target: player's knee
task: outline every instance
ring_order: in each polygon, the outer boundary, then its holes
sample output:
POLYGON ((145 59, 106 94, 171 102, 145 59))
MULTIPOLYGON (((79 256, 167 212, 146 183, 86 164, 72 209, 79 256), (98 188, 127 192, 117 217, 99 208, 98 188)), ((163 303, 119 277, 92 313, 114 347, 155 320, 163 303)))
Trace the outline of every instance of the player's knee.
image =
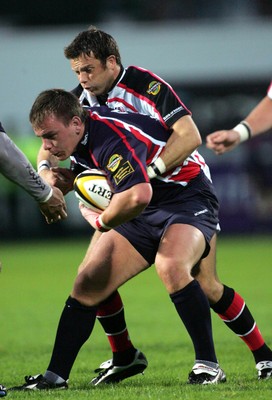
POLYGON ((192 279, 188 268, 183 267, 179 264, 175 264, 173 261, 169 263, 165 263, 156 265, 156 269, 159 276, 161 280, 164 284, 168 292, 171 293, 175 292, 181 289, 187 285, 192 279))

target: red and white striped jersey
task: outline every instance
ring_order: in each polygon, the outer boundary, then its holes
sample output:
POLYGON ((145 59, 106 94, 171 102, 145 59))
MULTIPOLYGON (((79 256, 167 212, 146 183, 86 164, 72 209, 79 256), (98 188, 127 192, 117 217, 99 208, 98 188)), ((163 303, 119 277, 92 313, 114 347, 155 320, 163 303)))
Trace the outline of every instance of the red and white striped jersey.
MULTIPOLYGON (((191 113, 178 96, 170 85, 158 76, 146 69, 136 66, 129 66, 123 70, 113 88, 109 91, 106 104, 109 108, 125 112, 144 114, 159 120, 163 126, 169 129, 169 135, 172 133, 170 129, 177 120, 186 115, 191 115, 191 113)), ((209 169, 204 159, 196 149, 184 162, 182 167, 180 165, 176 172, 179 176, 181 167, 183 170, 185 181, 189 181, 195 176, 195 172, 201 168, 207 177, 211 180, 209 169)), ((99 99, 92 95, 87 91, 78 86, 73 92, 78 96, 82 104, 93 106, 99 106, 99 99)), ((156 154, 151 162, 153 162, 160 154, 156 154)))

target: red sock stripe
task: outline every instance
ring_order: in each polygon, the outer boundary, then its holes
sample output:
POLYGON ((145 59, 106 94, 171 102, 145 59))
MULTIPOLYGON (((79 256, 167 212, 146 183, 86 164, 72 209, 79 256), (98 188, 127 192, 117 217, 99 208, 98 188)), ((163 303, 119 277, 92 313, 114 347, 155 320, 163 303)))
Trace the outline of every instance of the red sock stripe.
POLYGON ((236 319, 241 313, 244 307, 245 303, 243 299, 236 291, 232 302, 228 309, 226 310, 224 314, 218 314, 222 320, 227 321, 225 322, 230 321, 236 319))
POLYGON ((121 311, 123 307, 123 304, 120 296, 118 292, 115 293, 117 294, 113 297, 111 297, 110 301, 101 305, 99 305, 99 307, 97 311, 97 316, 100 317, 110 316, 117 313, 121 311))
POLYGON ((123 333, 116 335, 113 336, 109 335, 107 336, 112 350, 114 352, 119 352, 124 351, 132 347, 132 344, 129 337, 128 332, 126 329, 123 333))
POLYGON ((256 324, 255 324, 254 328, 251 332, 247 334, 242 336, 240 334, 241 339, 247 344, 251 351, 253 351, 257 350, 264 345, 264 341, 260 332, 256 324))
POLYGON ((250 315, 248 310, 246 310, 246 314, 243 312, 245 308, 245 303, 243 299, 236 291, 233 300, 231 304, 224 314, 218 314, 223 321, 226 322, 230 329, 232 329, 247 345, 251 351, 258 350, 265 343, 259 330, 256 324, 250 315), (245 323, 248 327, 248 331, 242 335, 238 332, 245 331, 245 323), (239 331, 237 331, 237 327, 234 326, 238 321, 238 326, 239 331), (247 320, 250 316, 251 324, 247 320), (240 315, 242 317, 239 319, 240 315))

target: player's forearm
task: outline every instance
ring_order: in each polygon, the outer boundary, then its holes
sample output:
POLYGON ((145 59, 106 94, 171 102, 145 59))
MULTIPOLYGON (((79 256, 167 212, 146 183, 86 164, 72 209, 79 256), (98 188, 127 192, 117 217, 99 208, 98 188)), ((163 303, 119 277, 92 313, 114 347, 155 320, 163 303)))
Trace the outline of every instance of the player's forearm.
POLYGON ((32 196, 36 201, 40 202, 46 200, 50 194, 52 190, 50 186, 39 176, 32 166, 27 158, 22 152, 10 139, 5 133, 0 132, 0 169, 2 174, 7 178, 20 186, 32 196))
POLYGON ((110 204, 102 214, 103 222, 110 227, 114 227, 119 225, 134 218, 140 214, 149 203, 152 197, 152 189, 150 183, 140 183, 123 192, 114 195, 111 200, 110 204))
POLYGON ((40 174, 43 170, 49 169, 52 167, 57 167, 59 164, 59 162, 57 158, 51 154, 50 153, 49 151, 43 149, 43 147, 41 147, 38 153, 37 158, 37 169, 40 174))
POLYGON ((272 128, 272 101, 267 95, 250 113, 245 119, 244 121, 248 123, 251 129, 251 131, 252 137, 256 136, 262 133, 267 131, 272 128))
POLYGON ((179 119, 173 126, 173 130, 166 144, 164 149, 160 155, 160 157, 163 161, 165 165, 166 171, 170 170, 183 163, 189 155, 201 145, 201 137, 197 128, 190 116, 186 116, 179 119))

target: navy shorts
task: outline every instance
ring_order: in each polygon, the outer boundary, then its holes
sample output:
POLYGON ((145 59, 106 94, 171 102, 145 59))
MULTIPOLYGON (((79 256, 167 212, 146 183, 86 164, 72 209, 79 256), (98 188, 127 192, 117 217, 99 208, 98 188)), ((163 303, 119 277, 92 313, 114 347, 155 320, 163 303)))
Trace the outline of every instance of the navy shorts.
POLYGON ((149 265, 154 263, 157 251, 162 237, 165 231, 170 225, 178 223, 191 225, 199 229, 204 235, 206 242, 206 248, 202 258, 208 255, 210 248, 209 243, 212 237, 216 233, 218 222, 218 213, 219 207, 217 198, 212 184, 204 174, 200 172, 200 175, 194 179, 184 188, 173 196, 170 191, 169 200, 160 202, 156 200, 157 205, 151 203, 139 216, 130 221, 119 226, 115 230, 125 237, 140 254, 148 261, 149 265))

